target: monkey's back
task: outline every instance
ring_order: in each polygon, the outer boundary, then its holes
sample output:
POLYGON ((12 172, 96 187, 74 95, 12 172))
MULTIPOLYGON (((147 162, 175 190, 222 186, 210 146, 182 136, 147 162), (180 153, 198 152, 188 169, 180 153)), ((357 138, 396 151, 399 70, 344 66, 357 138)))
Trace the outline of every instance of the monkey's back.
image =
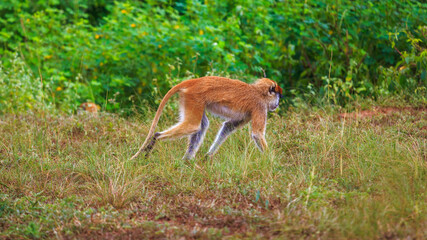
POLYGON ((181 86, 180 95, 185 98, 188 97, 195 100, 200 104, 203 104, 208 107, 224 107, 235 112, 251 112, 254 107, 259 107, 259 98, 263 96, 250 84, 238 80, 221 77, 208 76, 200 78, 187 80, 179 84, 181 86))

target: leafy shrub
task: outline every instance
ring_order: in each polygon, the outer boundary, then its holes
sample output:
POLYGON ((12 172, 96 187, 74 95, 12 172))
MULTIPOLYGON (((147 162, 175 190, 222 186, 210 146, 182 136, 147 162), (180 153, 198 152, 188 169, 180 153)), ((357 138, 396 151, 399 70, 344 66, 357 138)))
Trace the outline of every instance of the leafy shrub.
POLYGON ((39 77, 35 77, 31 70, 22 59, 15 54, 14 58, 8 63, 8 67, 6 69, 1 62, 0 65, 0 113, 9 112, 20 112, 38 110, 51 110, 58 109, 64 112, 73 112, 77 107, 76 98, 78 99, 79 96, 76 88, 76 84, 70 81, 63 81, 64 88, 56 85, 55 78, 45 80, 39 77))
MULTIPOLYGON (((92 101, 102 104, 104 109, 114 111, 135 102, 145 101, 162 94, 179 79, 213 74, 228 73, 246 81, 266 75, 283 85, 288 96, 302 96, 313 93, 339 104, 344 104, 356 96, 370 97, 385 93, 403 92, 391 86, 395 84, 392 66, 401 65, 401 56, 396 49, 410 54, 404 57, 406 64, 424 61, 425 55, 415 48, 414 42, 408 41, 402 36, 418 36, 416 29, 427 25, 427 8, 425 3, 412 0, 402 2, 389 0, 375 2, 358 0, 333 2, 321 0, 307 2, 293 1, 189 1, 129 1, 125 3, 99 0, 85 1, 40 1, 36 3, 27 0, 0 3, 0 14, 5 16, 0 22, 1 59, 10 59, 15 52, 20 52, 31 69, 51 84, 43 89, 49 93, 46 97, 49 103, 68 103, 67 107, 76 106, 79 102, 92 101), (398 36, 391 44, 389 39, 393 36, 398 36)), ((413 91, 426 83, 410 76, 412 70, 405 73, 413 91)), ((420 77, 425 76, 419 69, 420 77)))
POLYGON ((6 70, 0 62, 0 112, 8 112, 23 111, 40 107, 43 97, 42 85, 40 79, 36 79, 26 66, 24 62, 16 55, 15 55, 10 64, 9 68, 6 70))
POLYGON ((427 91, 426 87, 427 85, 427 26, 420 26, 414 33, 404 30, 402 34, 396 33, 391 36, 391 46, 400 54, 401 59, 395 66, 387 68, 380 68, 381 72, 379 82, 379 92, 384 95, 388 95, 395 92, 402 93, 415 94, 422 98, 426 101, 425 95, 427 91), (405 50, 401 51, 395 45, 395 40, 401 38, 402 38, 411 44, 411 48, 409 52, 405 50))

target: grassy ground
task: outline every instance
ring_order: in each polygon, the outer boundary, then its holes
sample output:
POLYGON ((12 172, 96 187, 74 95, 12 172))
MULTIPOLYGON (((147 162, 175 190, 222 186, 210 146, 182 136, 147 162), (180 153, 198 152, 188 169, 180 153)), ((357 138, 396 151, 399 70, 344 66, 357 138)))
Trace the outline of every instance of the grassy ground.
MULTIPOLYGON (((194 162, 188 163, 181 160, 186 148, 186 139, 158 143, 150 159, 139 158, 135 163, 128 160, 144 140, 152 117, 128 120, 111 115, 93 117, 89 115, 67 116, 41 115, 0 115, 0 239, 51 238, 69 239, 130 238, 259 238, 271 237, 307 238, 390 239, 407 237, 420 239, 427 238, 427 110, 407 108, 363 117, 341 118, 331 110, 292 110, 283 116, 271 113, 266 134, 270 149, 264 154, 259 153, 249 136, 250 127, 238 131, 227 140, 213 159, 202 160, 220 125, 220 121, 212 121, 204 143, 194 162)), ((168 110, 161 120, 158 130, 170 126, 177 117, 168 110)))

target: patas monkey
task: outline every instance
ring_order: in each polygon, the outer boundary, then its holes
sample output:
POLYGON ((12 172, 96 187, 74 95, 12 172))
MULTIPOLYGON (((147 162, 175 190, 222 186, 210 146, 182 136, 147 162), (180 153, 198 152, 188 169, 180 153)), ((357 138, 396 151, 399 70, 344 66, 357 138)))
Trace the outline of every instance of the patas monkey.
POLYGON ((131 159, 135 159, 142 151, 146 152, 147 157, 158 139, 159 140, 189 136, 189 142, 188 149, 184 155, 184 159, 190 159, 194 157, 201 144, 209 124, 205 111, 209 111, 215 115, 225 118, 226 120, 223 124, 207 154, 211 157, 230 134, 250 121, 252 121, 252 137, 260 151, 264 151, 267 147, 267 143, 264 136, 266 127, 267 116, 267 112, 275 110, 279 104, 279 100, 282 96, 282 90, 278 84, 270 79, 264 78, 258 80, 253 84, 248 84, 241 81, 220 77, 207 76, 202 78, 186 80, 182 82, 170 89, 162 100, 158 108, 147 137, 145 141, 139 150, 131 159), (160 132, 154 133, 156 127, 163 109, 169 98, 177 92, 179 93, 180 101, 180 114, 181 118, 179 122, 167 130, 160 132))
POLYGON ((84 110, 85 111, 90 112, 95 114, 100 110, 100 106, 94 103, 89 102, 85 102, 80 105, 80 108, 84 110))

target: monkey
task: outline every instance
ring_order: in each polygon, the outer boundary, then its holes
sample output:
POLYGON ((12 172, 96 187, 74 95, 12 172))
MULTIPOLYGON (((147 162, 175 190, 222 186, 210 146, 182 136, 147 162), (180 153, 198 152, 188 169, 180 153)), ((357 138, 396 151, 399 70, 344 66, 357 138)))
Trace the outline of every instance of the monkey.
POLYGON ((100 106, 94 103, 89 102, 85 102, 80 105, 80 108, 84 110, 85 111, 90 112, 94 114, 96 114, 100 108, 100 106))
POLYGON ((208 76, 199 78, 186 80, 171 88, 166 94, 162 100, 158 108, 146 138, 144 142, 136 154, 130 160, 136 159, 141 152, 145 152, 145 157, 148 157, 157 140, 161 140, 177 138, 189 136, 188 148, 183 158, 187 160, 194 158, 202 142, 209 125, 209 121, 206 115, 207 112, 225 119, 220 130, 218 132, 214 141, 206 155, 208 157, 212 157, 229 135, 246 124, 251 121, 252 127, 252 131, 251 136, 259 150, 263 153, 268 147, 265 137, 266 124, 268 111, 274 111, 279 105, 279 101, 282 97, 282 88, 274 81, 267 78, 258 79, 255 83, 249 84, 238 80, 221 77, 211 76, 208 76), (164 131, 154 133, 161 114, 169 98, 177 92, 179 95, 180 121, 175 125, 164 131))

